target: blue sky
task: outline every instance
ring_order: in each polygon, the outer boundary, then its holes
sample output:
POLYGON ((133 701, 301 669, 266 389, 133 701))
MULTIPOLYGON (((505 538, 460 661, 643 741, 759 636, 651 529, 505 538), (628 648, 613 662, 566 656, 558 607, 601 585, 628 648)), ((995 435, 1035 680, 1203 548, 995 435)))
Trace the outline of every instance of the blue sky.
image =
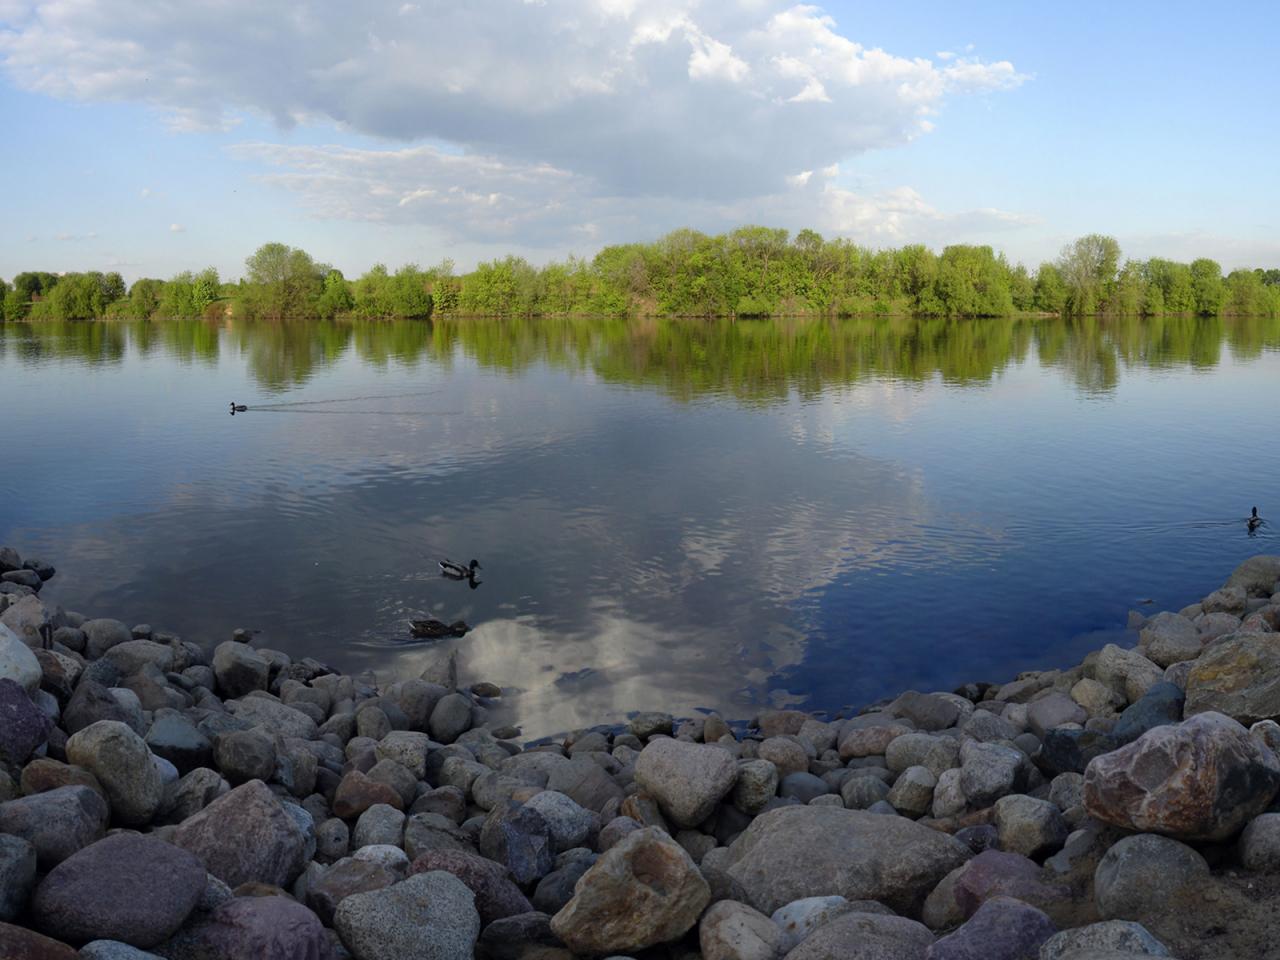
POLYGON ((755 0, 711 4, 694 0, 490 0, 473 4, 226 1, 218 5, 153 4, 139 0, 0 1, 0 108, 5 119, 0 174, 6 197, 0 241, 0 277, 26 269, 119 269, 129 279, 213 265, 232 278, 259 243, 281 239, 355 275, 378 261, 432 263, 449 256, 462 267, 511 251, 541 261, 688 226, 711 231, 757 222, 844 236, 869 244, 987 242, 1032 265, 1084 232, 1110 232, 1130 256, 1215 257, 1227 265, 1280 266, 1280 137, 1270 120, 1279 86, 1268 66, 1280 11, 1274 3, 1239 3, 1211 10, 1188 3, 828 3, 819 7, 755 0))

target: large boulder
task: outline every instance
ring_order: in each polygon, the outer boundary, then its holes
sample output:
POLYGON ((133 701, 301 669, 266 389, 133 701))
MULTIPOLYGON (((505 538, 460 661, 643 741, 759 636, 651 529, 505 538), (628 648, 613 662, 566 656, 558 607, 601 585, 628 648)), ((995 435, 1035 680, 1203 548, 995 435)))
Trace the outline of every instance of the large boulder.
POLYGON ((334 924, 344 944, 358 960, 471 960, 481 927, 472 892, 457 877, 442 871, 431 871, 415 875, 386 889, 349 895, 337 907, 334 924))
POLYGON ((269 731, 274 735, 310 740, 317 736, 317 725, 314 719, 302 711, 290 706, 265 697, 251 696, 227 704, 229 710, 239 719, 269 731))
POLYGON ((141 826, 150 823, 163 799, 164 786, 152 755, 144 740, 127 725, 118 721, 103 720, 92 724, 70 737, 66 745, 66 754, 70 763, 86 768, 95 775, 107 793, 115 820, 128 826, 141 826))
POLYGON ((133 640, 132 631, 122 621, 106 618, 85 621, 81 627, 86 639, 86 653, 89 659, 94 660, 101 658, 113 647, 133 640))
POLYGON ((876 913, 848 912, 819 927, 786 955, 785 960, 925 960, 934 937, 925 925, 903 917, 876 913))
POLYGON ((1125 697, 1128 702, 1136 701, 1152 686, 1163 679, 1164 669, 1137 651, 1125 649, 1113 644, 1107 644, 1091 662, 1086 662, 1085 673, 1125 697))
POLYGON ((1186 839, 1223 841, 1238 832, 1249 820, 1267 808, 1280 788, 1280 760, 1233 720, 1218 713, 1204 713, 1178 724, 1154 728, 1126 747, 1093 759, 1085 771, 1084 804, 1089 813, 1099 820, 1136 831, 1157 832, 1186 839))
POLYGON ((253 881, 284 887, 294 879, 305 865, 306 835, 264 783, 255 779, 215 799, 207 807, 180 823, 173 835, 173 842, 198 856, 209 872, 232 888, 253 881))
POLYGON ((270 666, 267 660, 247 645, 233 641, 225 641, 215 648, 212 666, 219 690, 225 698, 240 698, 253 691, 267 689, 270 673, 270 666))
POLYGON ((733 756, 723 748, 668 739, 656 739, 648 743, 637 758, 635 766, 635 780, 642 788, 657 800, 664 814, 679 827, 692 827, 698 825, 712 813, 720 800, 732 790, 737 776, 737 765, 733 756))
POLYGON ((0 832, 22 837, 35 847, 40 869, 46 872, 104 835, 109 819, 109 805, 95 790, 83 785, 68 785, 0 804, 0 832))
POLYGON ((1185 713, 1189 715, 1212 711, 1225 714, 1247 725, 1265 719, 1280 718, 1280 633, 1233 633, 1220 638, 1207 648, 1192 667, 1187 680, 1185 713))
POLYGON ((830 806, 790 806, 771 810, 756 818, 730 847, 727 873, 743 887, 752 906, 768 914, 796 899, 815 896, 840 895, 850 900, 878 900, 901 912, 914 911, 937 881, 972 855, 968 847, 954 838, 908 819, 830 806))
POLYGON ((1139 648, 1146 657, 1161 667, 1167 667, 1174 663, 1195 659, 1200 653, 1203 641, 1194 622, 1176 613, 1162 612, 1148 620, 1141 629, 1139 648))
POLYGON ((1280 556, 1268 555, 1259 555, 1246 560, 1237 567, 1224 584, 1224 588, 1243 588, 1248 596, 1265 597, 1272 594, 1275 585, 1280 579, 1280 556))
POLYGON ((1202 890, 1212 882, 1209 866, 1203 857, 1190 847, 1169 838, 1152 834, 1139 834, 1124 838, 1110 848, 1099 863, 1094 876, 1094 894, 1099 915, 1106 919, 1140 920, 1171 909, 1176 898, 1191 895, 1199 903, 1202 890))
POLYGON ((575 954, 624 954, 678 939, 694 926, 710 899, 710 889, 687 852, 659 828, 651 827, 634 832, 604 853, 579 881, 573 899, 552 918, 552 929, 575 954))
POLYGON ((196 906, 206 887, 206 873, 198 859, 187 851, 151 837, 133 833, 119 833, 100 840, 61 862, 38 886, 30 907, 37 927, 65 942, 80 943, 98 939, 116 940, 141 948, 156 946, 176 932, 196 906))

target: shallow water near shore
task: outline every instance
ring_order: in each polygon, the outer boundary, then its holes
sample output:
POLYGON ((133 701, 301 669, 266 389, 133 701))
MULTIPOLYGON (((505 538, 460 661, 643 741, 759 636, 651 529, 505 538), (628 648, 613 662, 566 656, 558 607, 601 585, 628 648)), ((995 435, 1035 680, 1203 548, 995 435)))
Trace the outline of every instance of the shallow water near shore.
POLYGON ((734 321, 581 320, 342 323, 0 324, 0 542, 58 565, 45 596, 84 612, 150 624, 211 645, 239 626, 259 629, 266 645, 385 679, 416 674, 434 644, 409 643, 408 618, 464 619, 475 628, 456 645, 468 676, 508 687, 502 710, 532 736, 613 719, 638 708, 744 716, 763 703, 836 710, 911 688, 932 689, 1070 663, 1124 632, 1127 609, 1175 609, 1212 589, 1244 557, 1280 550, 1280 447, 1275 443, 1280 376, 1280 322, 1173 318, 1105 321, 924 321, 893 319, 734 321), (482 561, 478 589, 439 577, 437 558, 482 561), (1278 518, 1250 537, 1243 521, 1252 505, 1278 518), (251 408, 228 417, 229 400, 251 408))

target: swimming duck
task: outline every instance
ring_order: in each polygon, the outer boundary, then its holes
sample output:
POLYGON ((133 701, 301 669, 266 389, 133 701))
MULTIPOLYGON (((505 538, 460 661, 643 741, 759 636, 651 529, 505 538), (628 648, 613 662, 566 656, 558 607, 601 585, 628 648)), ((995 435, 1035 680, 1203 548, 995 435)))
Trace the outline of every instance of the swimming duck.
POLYGON ((1263 521, 1258 515, 1258 509, 1256 506, 1252 508, 1252 515, 1247 521, 1247 527, 1250 532, 1254 531, 1262 525, 1263 521))
POLYGON ((441 639, 447 637, 462 637, 470 630, 469 626, 464 622, 459 620, 450 624, 434 619, 427 619, 423 620, 410 620, 411 633, 416 637, 423 639, 441 639))
POLYGON ((248 408, 247 405, 239 404, 232 402, 230 404, 230 412, 233 416, 237 412, 246 412, 248 408))
POLYGON ((461 579, 474 578, 476 570, 482 567, 475 558, 470 561, 469 568, 457 563, 446 559, 439 561, 439 566, 444 576, 454 579, 461 579))

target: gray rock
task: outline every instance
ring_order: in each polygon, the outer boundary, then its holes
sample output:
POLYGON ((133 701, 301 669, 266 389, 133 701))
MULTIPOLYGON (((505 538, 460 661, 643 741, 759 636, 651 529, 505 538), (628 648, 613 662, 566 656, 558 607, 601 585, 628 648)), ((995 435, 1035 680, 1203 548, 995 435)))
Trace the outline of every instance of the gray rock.
POLYGON ((169 960, 238 960, 243 957, 258 960, 330 960, 334 952, 323 927, 314 913, 291 899, 279 895, 230 898, 215 907, 205 921, 186 928, 163 947, 169 960))
POLYGON ((152 753, 171 762, 182 775, 200 767, 209 767, 213 757, 213 746, 209 739, 203 734, 183 715, 175 711, 159 711, 144 739, 152 753))
POLYGON ((38 927, 61 940, 78 943, 94 940, 117 940, 143 949, 155 946, 172 936, 194 910, 205 888, 205 870, 197 859, 187 851, 151 837, 133 833, 120 833, 101 839, 62 862, 42 880, 32 899, 31 912, 38 927))
POLYGON ((141 737, 125 724, 117 721, 104 720, 96 722, 71 736, 66 743, 66 754, 69 762, 86 768, 97 777, 107 794, 114 818, 124 825, 139 826, 149 824, 163 800, 164 786, 149 749, 141 737))
POLYGON ((35 655, 27 645, 21 641, 17 635, 5 625, 0 624, 0 681, 7 679, 13 681, 29 693, 39 688, 42 675, 40 664, 35 655))
POLYGON ((550 872, 554 862, 550 828, 547 822, 537 810, 517 803, 509 803, 495 808, 484 821, 480 836, 479 849, 484 856, 505 866, 517 883, 525 884, 533 882, 550 872))
POLYGON ((811 896, 840 895, 850 899, 875 899, 903 912, 913 909, 942 877, 971 856, 969 849, 951 837, 901 817, 882 817, 869 812, 822 806, 795 806, 772 810, 756 818, 731 847, 728 873, 742 885, 755 909, 770 913, 789 902, 811 896))
POLYGON ((1091 664, 1086 665, 1086 676, 1092 671, 1092 678, 1109 686, 1119 694, 1123 694, 1128 702, 1136 701, 1152 686, 1163 679, 1163 669, 1137 651, 1124 649, 1109 643, 1098 654, 1091 664))
POLYGON ((532 897, 534 909, 553 915, 557 913, 567 905, 574 895, 578 880, 598 861, 598 855, 590 854, 572 859, 552 871, 538 881, 532 897))
POLYGON ((1162 667, 1167 667, 1177 662, 1195 659, 1201 652, 1203 639, 1192 621, 1178 614, 1163 611, 1147 621, 1140 633, 1139 649, 1153 662, 1162 667))
POLYGON ((53 725, 51 718, 37 706, 21 685, 13 679, 0 679, 0 764, 7 763, 19 768, 47 740, 53 725))
POLYGON ((235 730, 218 735, 214 745, 214 753, 218 769, 233 785, 255 780, 266 781, 272 779, 277 768, 276 739, 262 729, 247 730, 235 730))
POLYGON ((85 945, 77 953, 78 960, 164 960, 159 955, 113 940, 96 940, 85 945))
POLYGON ((602 767, 588 756, 581 755, 567 760, 563 757, 555 758, 562 761, 551 769, 546 782, 546 788, 565 794, 584 808, 598 812, 612 799, 622 800, 623 790, 602 767))
POLYGON ((755 759, 739 762, 737 770, 737 777, 732 794, 732 803, 739 810, 748 814, 758 813, 777 793, 779 782, 778 770, 775 765, 767 760, 755 759))
POLYGON ((1058 807, 1051 802, 1026 795, 1009 795, 998 800, 993 808, 1001 849, 1031 858, 1038 858, 1060 849, 1067 839, 1069 829, 1058 807))
POLYGON ((111 720, 131 725, 137 722, 133 712, 122 706, 106 687, 87 676, 83 676, 74 693, 63 712, 62 726, 70 734, 74 734, 98 721, 111 720))
POLYGON ((673 719, 670 714, 655 712, 641 712, 634 715, 629 722, 629 728, 631 733, 643 741, 656 734, 670 735, 673 730, 673 719))
POLYGON ((536 810, 547 824, 552 842, 553 851, 557 853, 582 846, 585 842, 597 818, 593 813, 582 807, 566 795, 550 790, 541 792, 525 802, 525 806, 536 810))
POLYGON ((636 761, 635 772, 636 782, 658 801, 664 814, 678 826, 691 827, 698 825, 712 813, 719 802, 733 788, 737 775, 737 765, 732 755, 718 747, 688 743, 667 739, 655 739, 648 743, 636 761))
POLYGON ((1095 871, 1094 883, 1095 899, 1099 914, 1104 918, 1136 920, 1167 910, 1170 903, 1178 896, 1197 889, 1210 882, 1210 869, 1204 858, 1193 849, 1172 839, 1152 834, 1139 834, 1122 839, 1108 850, 1095 871))
POLYGON ((392 760, 405 769, 417 780, 425 780, 427 776, 426 765, 426 758, 431 742, 430 737, 424 733, 412 731, 392 731, 382 738, 375 748, 375 755, 380 760, 392 760))
POLYGON ((1259 555, 1246 560, 1239 565, 1224 584, 1224 588, 1228 589, 1237 587, 1243 589, 1249 597, 1269 596, 1273 591, 1275 584, 1280 578, 1280 556, 1259 555))
POLYGON ((414 874, 442 870, 455 876, 473 892, 482 925, 491 923, 498 919, 526 913, 533 909, 529 902, 499 864, 471 852, 456 850, 435 850, 414 859, 411 869, 414 874))
POLYGON ((400 847, 404 840, 406 816, 403 812, 387 804, 375 804, 361 814, 351 835, 351 841, 354 848, 358 849, 365 846, 385 844, 400 847))
POLYGON ((779 936, 777 947, 780 955, 788 953, 818 927, 852 910, 853 906, 846 898, 836 895, 803 898, 787 904, 775 910, 770 919, 777 929, 779 936))
POLYGON ((226 704, 236 718, 262 728, 273 735, 310 740, 317 736, 317 725, 314 719, 300 710, 265 697, 249 696, 226 704))
POLYGON ((89 659, 94 660, 101 658, 113 647, 133 640, 132 633, 126 625, 117 620, 104 618, 85 621, 80 628, 86 636, 86 653, 89 659))
POLYGON ((179 824, 172 838, 174 843, 189 850, 201 859, 208 871, 233 888, 251 881, 287 887, 303 868, 307 839, 301 829, 263 782, 254 780, 242 785, 219 797, 202 810, 179 824))
POLYGON ((1272 812, 1261 814, 1249 822, 1240 837, 1239 848, 1241 863, 1248 870, 1261 873, 1274 874, 1280 873, 1280 813, 1272 812))
POLYGON ((711 906, 702 917, 699 926, 699 943, 704 960, 775 960, 779 955, 780 932, 777 926, 766 916, 744 904, 728 901, 721 901, 711 906))
POLYGON ((465 695, 455 692, 442 697, 432 711, 429 724, 431 738, 441 743, 450 744, 470 728, 472 713, 472 706, 470 701, 465 695))
POLYGON ((109 806, 96 791, 86 786, 70 785, 13 800, 0 804, 0 832, 24 838, 35 847, 40 871, 50 870, 79 850, 103 836, 109 819, 109 806))
POLYGON ((1280 643, 1274 633, 1235 633, 1219 638, 1197 659, 1187 678, 1185 712, 1187 716, 1209 711, 1223 713, 1244 724, 1280 717, 1280 643))
POLYGON ((1047 730, 1067 724, 1083 724, 1088 718, 1088 713, 1067 694, 1057 691, 1053 691, 1048 694, 1028 704, 1027 716, 1030 730, 1038 738, 1042 738, 1047 730))
POLYGON ((907 816, 918 817, 929 811, 932 805, 934 791, 937 781, 933 773, 925 766, 912 766, 903 771, 898 777, 885 799, 899 812, 907 816))
POLYGON ((1129 921, 1109 920, 1063 931, 1052 936, 1041 947, 1039 960, 1070 960, 1081 952, 1090 951, 1138 956, 1171 957, 1168 949, 1144 927, 1139 923, 1129 921))
POLYGON ((220 694, 225 698, 238 698, 256 690, 267 690, 270 674, 270 667, 266 659, 247 645, 233 641, 227 641, 217 645, 211 663, 220 694))
POLYGON ((1046 914, 1032 906, 1012 898, 995 897, 985 902, 959 929, 931 944, 925 960, 1022 960, 1036 957, 1041 946, 1056 931, 1056 927, 1046 914))
POLYGON ((1023 770, 1023 755, 1017 750, 995 743, 968 741, 961 746, 961 790, 970 805, 978 808, 989 806, 1001 797, 1016 792, 1019 785, 1025 778, 1023 770))
POLYGON ((1130 743, 1152 728, 1177 723, 1182 720, 1185 697, 1183 690, 1173 683, 1163 681, 1151 687, 1144 695, 1123 711, 1110 733, 1119 745, 1130 743))
POLYGON ((480 918, 474 904, 474 895, 458 878, 441 870, 416 875, 383 890, 353 894, 342 900, 335 913, 335 926, 344 944, 358 960, 471 960, 480 931, 480 918))
POLYGON ((851 776, 846 779, 841 787, 841 797, 846 808, 857 810, 868 809, 877 803, 886 801, 892 788, 881 779, 874 776, 851 776))
POLYGON ((850 912, 834 919, 820 927, 786 955, 786 960, 925 960, 926 952, 934 939, 926 926, 903 917, 859 912, 850 912))
POLYGON ((22 911, 34 885, 37 868, 37 856, 35 846, 21 837, 0 833, 0 922, 12 922, 22 911))

